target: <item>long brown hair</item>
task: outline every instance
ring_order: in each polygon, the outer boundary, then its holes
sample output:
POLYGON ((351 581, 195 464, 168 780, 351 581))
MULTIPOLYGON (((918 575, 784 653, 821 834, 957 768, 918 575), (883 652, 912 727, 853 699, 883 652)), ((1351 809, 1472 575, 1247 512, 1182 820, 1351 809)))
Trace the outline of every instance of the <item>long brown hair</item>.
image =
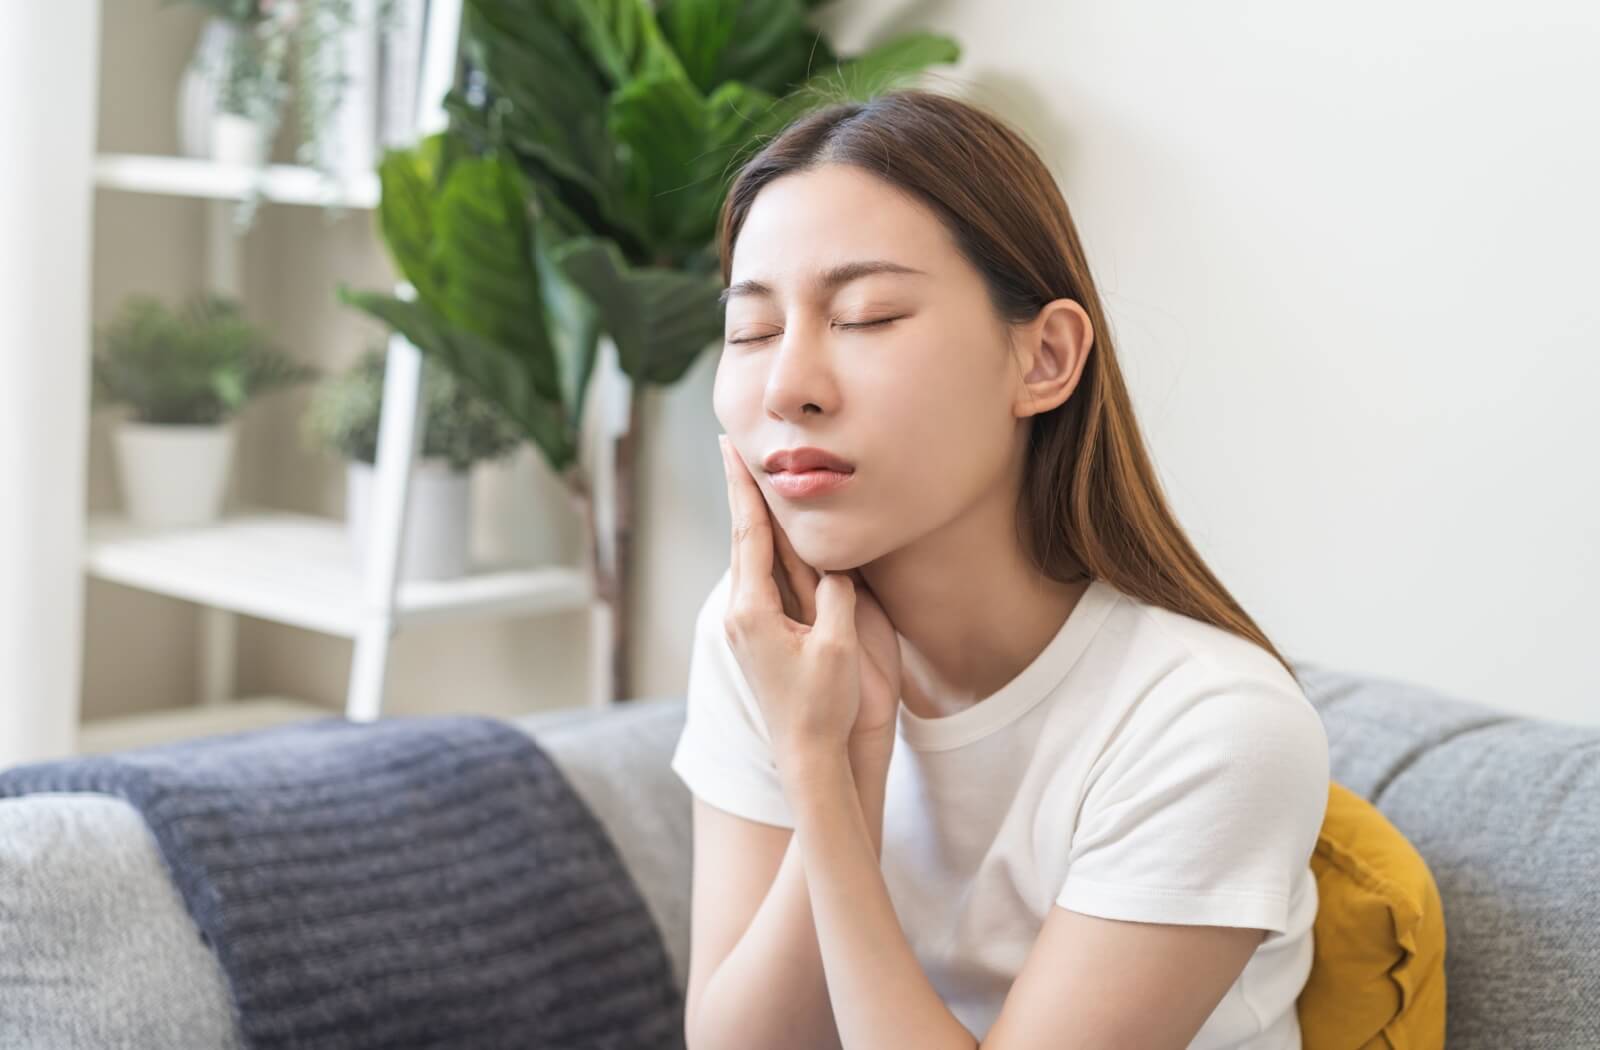
POLYGON ((830 162, 855 165, 915 195, 943 219, 965 257, 980 271, 999 316, 1014 324, 1032 320, 1047 302, 1066 297, 1080 304, 1093 323, 1094 343, 1075 391, 1061 406, 1033 416, 1016 521, 1023 546, 1043 574, 1062 583, 1093 576, 1138 599, 1233 632, 1268 650, 1298 682, 1294 669, 1204 563, 1169 509, 1146 449, 1112 344, 1109 326, 1065 199, 1035 150, 1018 131, 979 105, 923 89, 899 89, 865 100, 838 100, 796 118, 744 162, 731 182, 719 216, 718 243, 723 282, 729 282, 734 246, 749 209, 760 190, 775 178, 830 162))

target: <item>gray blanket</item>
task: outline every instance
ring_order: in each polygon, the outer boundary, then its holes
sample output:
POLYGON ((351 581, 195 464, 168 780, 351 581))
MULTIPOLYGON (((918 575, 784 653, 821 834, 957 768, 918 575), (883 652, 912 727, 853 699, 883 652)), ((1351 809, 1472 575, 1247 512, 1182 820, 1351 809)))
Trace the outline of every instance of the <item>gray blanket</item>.
POLYGON ((48 791, 96 792, 123 796, 144 814, 184 902, 227 975, 240 1032, 253 1049, 460 1048, 464 1050, 682 1050, 682 1006, 659 933, 609 837, 545 752, 523 731, 506 721, 481 716, 429 716, 356 723, 336 717, 132 750, 28 764, 0 772, 0 797, 48 791))

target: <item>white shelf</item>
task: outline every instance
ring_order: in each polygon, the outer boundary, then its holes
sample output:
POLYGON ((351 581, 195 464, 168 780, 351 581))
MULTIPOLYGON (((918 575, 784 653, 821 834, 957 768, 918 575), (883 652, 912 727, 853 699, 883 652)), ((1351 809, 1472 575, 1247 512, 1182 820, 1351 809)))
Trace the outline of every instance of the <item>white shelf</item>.
MULTIPOLYGON (((216 523, 194 527, 155 529, 138 526, 120 515, 93 515, 88 521, 84 566, 91 576, 209 606, 337 636, 355 638, 371 615, 363 608, 361 578, 342 521, 263 508, 247 508, 216 523)), ((558 565, 538 567, 475 566, 469 575, 449 581, 401 580, 397 589, 395 628, 425 623, 588 608, 593 596, 587 576, 574 568, 558 565)))
POLYGON ((314 168, 290 165, 269 165, 260 170, 238 165, 227 165, 200 158, 131 154, 100 154, 95 157, 94 180, 98 188, 207 199, 244 200, 254 185, 259 185, 263 198, 272 202, 320 206, 334 204, 356 209, 374 209, 380 201, 380 183, 376 172, 365 172, 342 179, 330 178, 314 168))
POLYGON ((227 704, 168 709, 86 721, 79 728, 77 754, 101 754, 174 741, 263 728, 308 720, 342 716, 340 712, 298 700, 270 697, 230 700, 227 704))

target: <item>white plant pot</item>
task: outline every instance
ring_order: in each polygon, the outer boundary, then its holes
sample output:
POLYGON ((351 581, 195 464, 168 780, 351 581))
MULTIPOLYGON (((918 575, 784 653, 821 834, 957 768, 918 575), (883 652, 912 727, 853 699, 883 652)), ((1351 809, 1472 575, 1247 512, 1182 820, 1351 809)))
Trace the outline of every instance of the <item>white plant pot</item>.
POLYGON ((233 422, 218 424, 155 424, 123 419, 115 424, 115 444, 124 503, 129 517, 139 524, 162 527, 204 524, 220 517, 237 433, 233 422))
MULTIPOLYGON (((451 579, 466 574, 469 566, 470 517, 470 472, 451 470, 448 459, 431 457, 416 460, 408 491, 406 528, 399 575, 400 579, 451 579)), ((358 460, 347 460, 346 515, 347 536, 358 574, 367 568, 375 476, 374 466, 358 460)))
POLYGON ((211 126, 211 143, 212 159, 222 164, 237 165, 254 168, 260 165, 266 154, 265 136, 259 122, 236 114, 218 111, 213 115, 211 126))
POLYGON ((235 24, 223 17, 212 17, 204 24, 193 52, 180 81, 176 107, 176 128, 180 154, 192 157, 208 157, 212 155, 211 126, 212 118, 218 107, 218 98, 230 47, 239 30, 235 24))

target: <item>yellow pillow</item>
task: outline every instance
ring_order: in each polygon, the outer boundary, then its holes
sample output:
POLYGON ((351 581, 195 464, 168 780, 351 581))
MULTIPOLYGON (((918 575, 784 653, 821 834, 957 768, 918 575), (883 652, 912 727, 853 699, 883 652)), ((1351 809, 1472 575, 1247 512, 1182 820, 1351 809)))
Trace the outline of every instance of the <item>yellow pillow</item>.
POLYGON ((1442 902, 1434 879, 1420 854, 1376 806, 1340 784, 1330 781, 1329 804, 1311 862, 1320 898, 1313 928, 1314 952, 1312 968, 1297 1004, 1304 1050, 1437 1050, 1444 1047, 1446 1015, 1445 932, 1442 902))

